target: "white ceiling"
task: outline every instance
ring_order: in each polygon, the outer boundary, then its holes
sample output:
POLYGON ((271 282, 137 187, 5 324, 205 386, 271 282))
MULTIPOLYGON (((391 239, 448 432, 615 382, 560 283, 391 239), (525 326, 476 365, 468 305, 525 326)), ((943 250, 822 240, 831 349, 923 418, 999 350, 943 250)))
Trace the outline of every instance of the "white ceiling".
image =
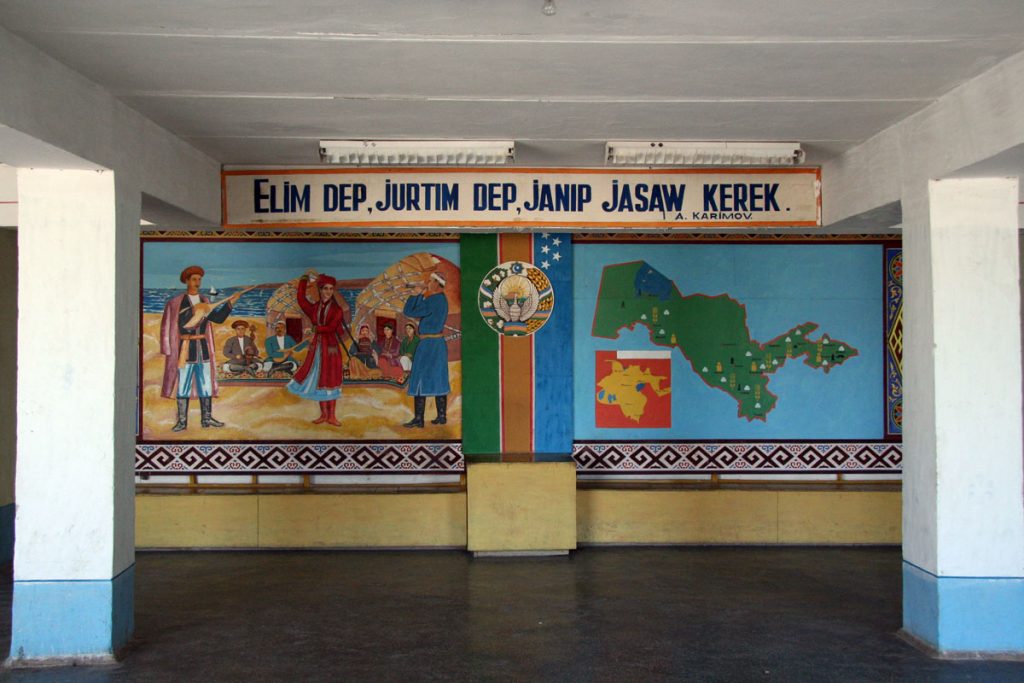
POLYGON ((556 0, 558 12, 549 18, 540 11, 544 0, 361 0, 247 0, 0 0, 0 24, 107 88, 131 106, 225 164, 307 164, 317 162, 317 141, 326 138, 515 138, 519 165, 602 165, 603 141, 610 139, 744 139, 801 141, 813 165, 862 141, 1024 48, 1024 0, 556 0))

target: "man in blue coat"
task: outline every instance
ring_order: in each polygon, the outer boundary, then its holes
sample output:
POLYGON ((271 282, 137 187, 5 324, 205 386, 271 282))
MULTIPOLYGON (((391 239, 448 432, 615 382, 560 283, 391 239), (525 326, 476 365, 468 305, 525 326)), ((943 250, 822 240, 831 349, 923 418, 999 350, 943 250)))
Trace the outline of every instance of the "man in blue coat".
POLYGON ((403 312, 406 316, 420 319, 419 330, 419 341, 406 392, 414 398, 414 418, 403 426, 411 428, 423 428, 426 397, 433 396, 437 415, 431 423, 441 425, 446 424, 447 395, 450 391, 447 346, 444 336, 444 329, 448 314, 448 304, 444 291, 446 281, 440 273, 434 272, 425 278, 424 285, 416 288, 413 295, 405 302, 403 312))

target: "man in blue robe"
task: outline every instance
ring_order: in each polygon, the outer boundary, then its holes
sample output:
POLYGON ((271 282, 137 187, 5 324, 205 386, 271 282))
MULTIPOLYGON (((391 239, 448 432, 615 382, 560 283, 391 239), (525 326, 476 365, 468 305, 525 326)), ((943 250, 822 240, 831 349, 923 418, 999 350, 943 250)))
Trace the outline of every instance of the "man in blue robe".
POLYGON ((438 425, 446 424, 447 395, 450 391, 447 346, 444 336, 444 330, 448 314, 448 304, 444 291, 446 281, 440 273, 433 272, 405 303, 403 311, 405 316, 420 319, 419 330, 419 341, 406 392, 414 398, 414 418, 403 426, 411 428, 423 428, 426 397, 433 396, 437 415, 431 422, 438 425))

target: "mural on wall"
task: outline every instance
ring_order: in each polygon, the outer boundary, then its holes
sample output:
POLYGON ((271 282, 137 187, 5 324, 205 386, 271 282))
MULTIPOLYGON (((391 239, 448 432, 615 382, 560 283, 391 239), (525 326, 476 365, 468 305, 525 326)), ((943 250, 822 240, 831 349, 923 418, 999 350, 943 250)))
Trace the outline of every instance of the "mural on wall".
POLYGON ((596 382, 595 411, 595 424, 600 427, 671 427, 671 351, 597 351, 595 373, 596 382))
POLYGON ((902 454, 899 439, 901 275, 898 246, 868 241, 642 237, 616 242, 601 233, 581 238, 558 233, 472 234, 459 236, 245 234, 229 238, 153 232, 143 239, 141 374, 137 473, 455 473, 465 471, 464 452, 477 459, 505 453, 542 460, 572 457, 584 474, 899 472, 902 454))
POLYGON ((879 244, 587 244, 575 246, 575 457, 582 470, 657 471, 899 470, 900 448, 878 443, 886 436, 883 378, 884 348, 883 311, 883 247, 879 244), (668 352, 668 370, 634 370, 607 362, 609 355, 656 351, 668 352), (656 425, 645 418, 653 400, 664 401, 668 417, 656 425), (608 382, 614 383, 618 414, 608 412, 608 382), (672 391, 658 397, 669 377, 672 391))
POLYGON ((693 372, 707 387, 725 392, 736 402, 738 418, 765 421, 779 398, 768 389, 769 376, 782 368, 788 360, 803 357, 806 365, 826 373, 858 354, 855 348, 826 334, 812 337, 819 325, 809 322, 794 326, 763 344, 751 338, 744 305, 726 293, 711 296, 701 293, 683 296, 674 282, 643 261, 606 265, 601 278, 594 315, 593 336, 615 339, 623 328, 645 327, 652 344, 679 350, 693 372))
POLYGON ((508 457, 546 461, 568 461, 573 441, 573 337, 572 333, 574 301, 572 261, 573 245, 571 234, 551 232, 508 232, 499 234, 463 234, 461 240, 462 275, 468 284, 464 289, 463 309, 477 313, 464 315, 465 393, 463 436, 464 453, 470 462, 493 462, 508 457))
POLYGON ((455 441, 461 437, 461 305, 458 247, 456 243, 349 242, 326 243, 284 240, 204 241, 144 240, 143 249, 141 340, 140 442, 190 443, 219 442, 455 441))

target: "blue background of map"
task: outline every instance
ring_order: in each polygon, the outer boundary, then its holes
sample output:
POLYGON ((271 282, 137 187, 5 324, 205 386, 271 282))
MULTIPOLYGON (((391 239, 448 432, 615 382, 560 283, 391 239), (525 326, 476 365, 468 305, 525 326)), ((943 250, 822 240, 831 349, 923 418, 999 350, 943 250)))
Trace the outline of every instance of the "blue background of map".
POLYGON ((746 440, 778 439, 782 440, 879 439, 884 437, 883 306, 883 249, 881 245, 821 244, 798 245, 696 244, 576 244, 574 252, 574 435, 577 440, 741 439, 746 440), (643 260, 675 282, 682 296, 726 294, 746 306, 748 327, 754 340, 763 343, 807 320, 820 324, 810 338, 825 334, 853 345, 861 354, 826 374, 805 365, 802 359, 789 359, 783 368, 770 375, 768 389, 780 398, 765 422, 740 419, 737 402, 723 391, 710 388, 695 374, 679 349, 672 349, 672 427, 667 429, 600 429, 595 426, 595 351, 663 349, 650 341, 646 327, 621 330, 617 340, 594 337, 590 334, 603 266, 643 260))

